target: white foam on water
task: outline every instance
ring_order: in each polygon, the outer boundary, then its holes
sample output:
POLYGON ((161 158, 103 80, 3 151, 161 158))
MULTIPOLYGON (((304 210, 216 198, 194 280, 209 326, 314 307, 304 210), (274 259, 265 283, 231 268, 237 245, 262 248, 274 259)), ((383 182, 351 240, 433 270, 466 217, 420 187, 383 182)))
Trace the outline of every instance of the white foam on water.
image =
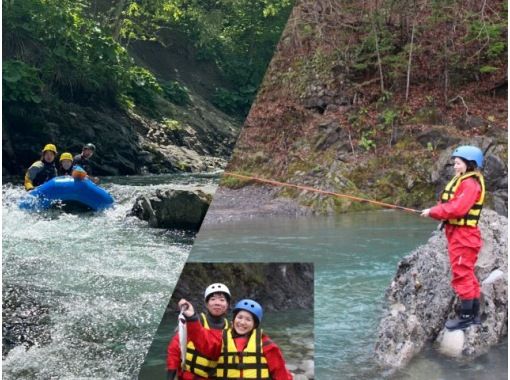
MULTIPOLYGON (((6 184, 3 189, 3 286, 19 287, 39 304, 49 307, 48 327, 52 343, 28 348, 19 346, 11 350, 3 361, 3 379, 32 379, 55 378, 78 379, 120 379, 133 378, 142 362, 191 248, 192 239, 181 232, 148 228, 147 223, 127 216, 137 195, 152 190, 152 186, 105 185, 117 201, 114 208, 98 213, 69 214, 58 211, 32 213, 19 210, 16 203, 25 193, 21 186, 6 184)), ((164 189, 194 185, 159 184, 157 188, 164 189)))

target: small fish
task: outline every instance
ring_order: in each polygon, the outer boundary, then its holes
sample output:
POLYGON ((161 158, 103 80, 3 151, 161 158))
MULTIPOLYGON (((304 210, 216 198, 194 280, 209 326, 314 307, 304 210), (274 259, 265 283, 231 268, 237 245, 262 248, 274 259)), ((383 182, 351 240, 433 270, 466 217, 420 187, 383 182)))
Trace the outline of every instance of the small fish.
POLYGON ((181 367, 184 371, 186 361, 187 341, 187 336, 186 319, 183 313, 183 311, 182 310, 178 317, 178 331, 180 347, 181 357, 181 367))

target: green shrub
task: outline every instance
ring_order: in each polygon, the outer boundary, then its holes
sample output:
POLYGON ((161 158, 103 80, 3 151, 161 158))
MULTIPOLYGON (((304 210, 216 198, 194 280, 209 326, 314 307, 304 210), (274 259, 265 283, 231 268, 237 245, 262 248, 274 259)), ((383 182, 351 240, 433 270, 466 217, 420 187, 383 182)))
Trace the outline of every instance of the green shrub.
POLYGON ((166 99, 175 104, 183 106, 190 103, 190 99, 187 88, 183 85, 182 85, 177 81, 170 81, 162 83, 162 88, 164 96, 166 99))
POLYGON ((43 84, 39 77, 40 75, 39 70, 18 60, 8 60, 3 62, 2 71, 2 78, 3 90, 2 97, 3 101, 8 102, 35 103, 40 103, 42 100, 41 93, 43 84))

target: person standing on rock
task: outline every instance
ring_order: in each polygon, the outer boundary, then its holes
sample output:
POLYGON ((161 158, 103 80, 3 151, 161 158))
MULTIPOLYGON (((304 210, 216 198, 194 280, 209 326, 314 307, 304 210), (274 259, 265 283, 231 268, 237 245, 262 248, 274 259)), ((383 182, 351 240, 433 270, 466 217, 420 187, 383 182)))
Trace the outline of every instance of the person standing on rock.
POLYGON ((192 304, 181 298, 179 305, 185 316, 188 340, 193 342, 199 351, 217 361, 215 379, 225 379, 292 380, 292 374, 287 370, 283 356, 280 349, 267 335, 263 334, 260 325, 263 315, 263 309, 255 300, 245 299, 238 302, 233 311, 232 327, 223 331, 220 336, 201 326, 192 304))
POLYGON ((91 143, 87 143, 89 144, 84 145, 82 149, 82 153, 75 156, 73 160, 73 166, 79 166, 85 170, 89 176, 89 177, 94 183, 98 183, 100 179, 91 176, 92 172, 90 163, 90 159, 93 155, 95 153, 96 149, 95 145, 91 143))
MULTIPOLYGON (((216 361, 209 358, 200 353, 191 341, 188 342, 186 349, 186 363, 185 368, 181 368, 181 354, 179 337, 176 333, 167 347, 167 379, 172 380, 176 374, 178 379, 189 380, 196 380, 214 378, 216 366, 216 361)), ((200 322, 202 326, 210 331, 221 339, 222 331, 230 326, 226 317, 230 303, 231 295, 228 287, 221 283, 213 283, 207 287, 204 293, 204 300, 207 312, 200 314, 200 322)))
POLYGON ((57 154, 57 150, 55 144, 46 144, 43 149, 41 153, 41 159, 33 163, 27 171, 24 178, 24 185, 26 190, 29 191, 42 184, 57 176, 57 170, 55 164, 55 158, 57 154))
POLYGON ((61 176, 69 175, 70 176, 72 175, 73 167, 73 157, 71 153, 66 152, 61 154, 59 161, 58 175, 61 176))
POLYGON ((441 195, 440 203, 434 207, 423 210, 421 215, 444 221, 446 227, 445 231, 448 243, 448 250, 452 275, 452 287, 461 301, 460 317, 446 321, 445 327, 450 330, 463 329, 473 324, 480 324, 479 312, 480 308, 480 286, 475 274, 475 265, 482 245, 482 241, 478 223, 485 197, 485 185, 483 175, 479 170, 483 165, 483 153, 477 146, 460 146, 453 152, 455 176, 446 186, 441 195))

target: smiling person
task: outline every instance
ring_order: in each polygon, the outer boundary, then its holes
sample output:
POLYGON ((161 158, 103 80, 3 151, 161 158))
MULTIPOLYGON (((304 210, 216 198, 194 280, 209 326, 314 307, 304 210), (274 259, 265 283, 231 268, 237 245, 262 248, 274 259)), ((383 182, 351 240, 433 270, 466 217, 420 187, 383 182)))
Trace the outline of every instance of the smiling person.
POLYGON ((55 158, 57 154, 57 150, 55 144, 46 144, 43 149, 41 153, 41 159, 33 163, 27 171, 24 178, 24 185, 26 190, 29 191, 42 184, 57 176, 57 170, 55 164, 55 158))
MULTIPOLYGON (((186 362, 185 369, 181 368, 181 353, 178 334, 176 334, 171 341, 167 349, 167 379, 174 379, 176 374, 178 379, 190 380, 194 380, 214 378, 215 370, 217 363, 197 350, 193 342, 189 341, 186 348, 186 362)), ((204 293, 204 300, 207 313, 201 313, 199 319, 202 326, 220 339, 223 330, 229 327, 226 317, 229 308, 231 296, 230 292, 227 286, 221 283, 215 283, 208 286, 204 293)))
POLYGON ((463 329, 473 324, 480 324, 479 312, 480 308, 480 286, 474 271, 479 252, 482 245, 482 241, 478 224, 485 196, 485 185, 483 175, 479 170, 483 164, 483 152, 476 146, 460 146, 453 153, 455 176, 446 186, 441 196, 439 204, 432 208, 423 210, 421 215, 444 221, 446 225, 445 233, 448 241, 448 250, 452 275, 452 287, 461 301, 461 309, 459 318, 446 321, 445 327, 450 330, 463 329))
POLYGON ((68 175, 72 175, 73 167, 73 157, 70 153, 66 152, 61 154, 59 161, 58 175, 61 176, 68 175))
POLYGON ((263 380, 267 379, 278 380, 291 380, 293 377, 286 367, 284 359, 280 349, 267 335, 263 334, 260 325, 263 315, 263 309, 256 301, 248 299, 241 300, 234 307, 233 314, 232 327, 222 332, 221 336, 215 334, 201 326, 193 307, 188 301, 181 299, 178 305, 185 310, 188 340, 193 342, 198 350, 217 361, 215 379, 252 379, 263 380))

